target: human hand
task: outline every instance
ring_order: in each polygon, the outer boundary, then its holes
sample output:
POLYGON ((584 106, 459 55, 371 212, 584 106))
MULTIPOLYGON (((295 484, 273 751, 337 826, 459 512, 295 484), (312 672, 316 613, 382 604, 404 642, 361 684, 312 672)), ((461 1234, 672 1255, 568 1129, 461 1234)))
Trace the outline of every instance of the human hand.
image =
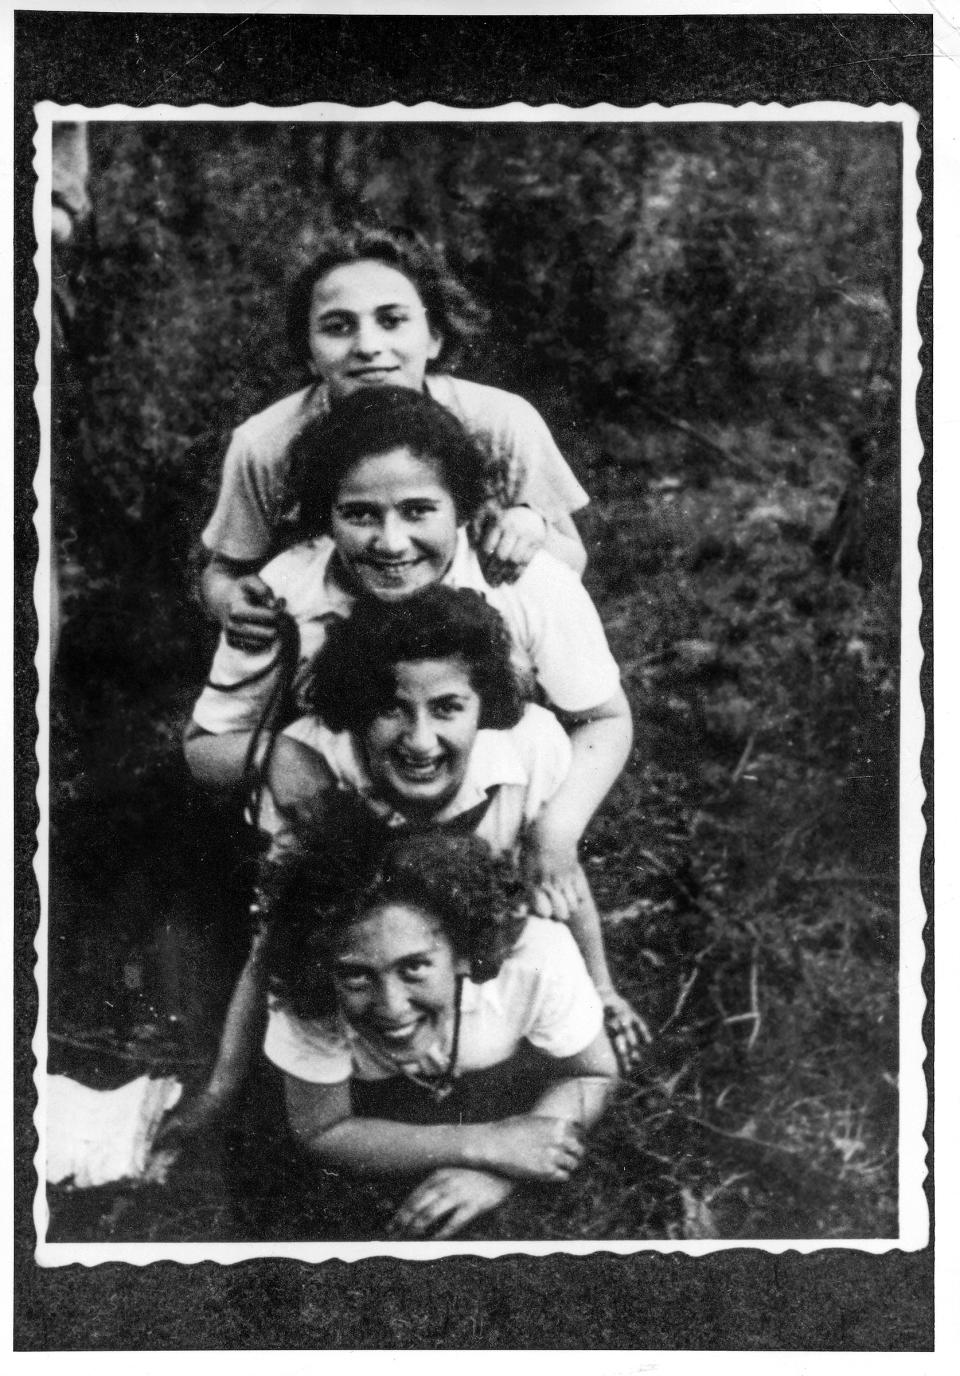
POLYGON ((485 577, 492 585, 514 582, 533 557, 546 543, 548 528, 546 518, 538 512, 527 506, 515 506, 505 509, 489 507, 481 518, 478 531, 478 554, 485 577))
POLYGON ((507 1118, 486 1125, 483 1148, 487 1166, 514 1179, 545 1181, 565 1181, 581 1163, 585 1151, 581 1130, 566 1118, 545 1115, 525 1114, 507 1118))
POLYGON ((436 1170, 411 1192, 390 1221, 388 1231, 394 1235, 440 1239, 452 1237, 476 1217, 495 1208, 508 1197, 515 1187, 511 1180, 488 1171, 451 1167, 436 1170))
POLYGON ((230 1107, 229 1099, 207 1087, 186 1097, 167 1111, 162 1119, 151 1145, 151 1155, 179 1151, 187 1142, 199 1137, 217 1127, 226 1115, 230 1107))
POLYGON ((643 1045, 653 1042, 650 1030, 642 1016, 612 987, 599 991, 603 1005, 605 1029, 616 1054, 619 1068, 622 1074, 627 1074, 641 1063, 643 1045))
POLYGON ((579 862, 576 841, 571 838, 553 834, 534 823, 526 838, 523 855, 524 872, 533 889, 532 906, 538 916, 568 922, 583 903, 590 901, 590 892, 586 876, 579 862))
POLYGON ((227 642, 231 647, 250 653, 259 653, 267 649, 275 640, 278 633, 279 617, 284 607, 283 599, 276 599, 267 584, 257 574, 247 574, 236 580, 229 594, 223 626, 227 642))

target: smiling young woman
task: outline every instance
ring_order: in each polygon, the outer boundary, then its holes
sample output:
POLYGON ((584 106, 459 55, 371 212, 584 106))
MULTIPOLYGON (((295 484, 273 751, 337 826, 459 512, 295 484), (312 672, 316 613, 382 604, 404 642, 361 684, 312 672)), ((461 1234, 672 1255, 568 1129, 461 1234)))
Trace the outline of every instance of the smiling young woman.
POLYGON ((321 794, 362 796, 371 809, 397 825, 434 823, 478 830, 497 853, 515 850, 524 832, 565 777, 571 758, 570 742, 555 716, 539 706, 523 704, 507 628, 499 614, 472 590, 433 585, 400 604, 361 603, 350 619, 331 626, 325 646, 312 661, 301 688, 301 701, 313 711, 286 728, 277 743, 281 751, 270 768, 261 803, 260 825, 280 841, 288 827, 313 816, 321 794), (304 750, 303 769, 290 774, 283 748, 304 750), (311 779, 307 755, 314 761, 315 779, 311 779))
POLYGON ((580 574, 587 559, 571 513, 587 505, 587 494, 569 469, 541 416, 523 398, 440 371, 456 366, 466 344, 478 333, 481 312, 447 265, 443 251, 414 234, 373 225, 358 225, 326 234, 313 261, 294 278, 289 293, 287 328, 289 348, 309 384, 246 421, 235 430, 226 453, 218 501, 201 538, 211 555, 200 585, 209 610, 238 644, 254 650, 275 642, 279 612, 259 571, 286 542, 297 518, 297 495, 291 482, 292 447, 303 428, 358 391, 393 385, 428 394, 454 414, 478 444, 483 455, 488 503, 474 535, 490 581, 515 577, 539 548, 546 548, 580 574))
POLYGON ((271 941, 266 958, 274 988, 264 1052, 283 1077, 289 1127, 306 1159, 329 1173, 338 1192, 354 1176, 420 1177, 394 1213, 389 1230, 407 1237, 449 1237, 506 1199, 522 1181, 562 1184, 582 1164, 585 1134, 601 1117, 616 1082, 616 1063, 604 1033, 600 1003, 566 929, 522 916, 517 875, 475 836, 439 830, 377 834, 367 813, 346 808, 336 833, 322 836, 323 854, 300 850, 277 864, 271 941))
POLYGON ((457 979, 468 973, 464 962, 458 959, 435 920, 421 909, 403 903, 385 902, 372 905, 359 921, 348 929, 331 962, 331 975, 339 1006, 355 1032, 366 1039, 368 1046, 390 1062, 415 1068, 425 1065, 442 1035, 447 1036, 447 1023, 455 1006, 457 979))
POLYGON ((396 385, 422 390, 428 365, 437 359, 443 346, 443 336, 434 328, 414 283, 399 270, 373 258, 336 267, 314 283, 310 305, 308 335, 311 366, 317 376, 325 381, 331 400, 340 400, 365 386, 396 385))
POLYGON ((348 582, 358 592, 387 602, 404 597, 443 578, 452 564, 457 541, 457 513, 453 498, 438 476, 435 467, 405 447, 363 459, 350 471, 338 491, 330 513, 330 533, 336 545, 339 562, 348 582))
POLYGON ((482 703, 471 681, 470 666, 460 655, 447 660, 428 659, 395 665, 396 684, 393 702, 372 719, 365 734, 364 743, 372 780, 379 793, 413 817, 423 814, 434 815, 450 802, 462 785, 479 726, 482 703))

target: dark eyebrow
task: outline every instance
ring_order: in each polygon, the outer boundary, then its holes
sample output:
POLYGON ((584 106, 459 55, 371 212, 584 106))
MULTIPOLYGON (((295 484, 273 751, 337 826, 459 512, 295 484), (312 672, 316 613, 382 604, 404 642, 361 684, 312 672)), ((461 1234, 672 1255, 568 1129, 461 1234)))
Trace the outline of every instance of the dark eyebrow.
POLYGON ((439 948, 436 944, 428 948, 413 952, 409 952, 396 963, 403 964, 416 960, 420 960, 428 958, 437 952, 439 948))
MULTIPOLYGON (((352 317, 358 313, 345 307, 328 307, 320 312, 319 318, 323 319, 329 316, 343 316, 352 317)), ((407 304, 398 302, 399 303, 381 303, 374 307, 374 311, 409 311, 413 308, 407 304)))
MULTIPOLYGON (((376 973, 371 967, 361 963, 335 957, 334 962, 335 973, 342 975, 371 975, 376 973)), ((416 961, 428 959, 435 953, 438 948, 435 944, 433 947, 407 953, 398 959, 394 964, 400 966, 416 961)))
POLYGON ((334 959, 334 965, 339 973, 370 973, 370 967, 364 965, 360 963, 336 957, 334 959))

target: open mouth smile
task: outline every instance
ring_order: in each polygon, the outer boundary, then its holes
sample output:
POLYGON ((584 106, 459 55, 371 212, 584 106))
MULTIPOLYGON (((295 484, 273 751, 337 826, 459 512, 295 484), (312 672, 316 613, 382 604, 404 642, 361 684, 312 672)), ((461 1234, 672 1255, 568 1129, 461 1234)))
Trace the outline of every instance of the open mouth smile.
POLYGON ((396 1046, 402 1046, 408 1044, 415 1036, 423 1020, 416 1018, 406 1023, 393 1027, 376 1027, 375 1031, 378 1038, 387 1045, 396 1046))
POLYGON ((447 757, 443 754, 433 757, 425 758, 410 756, 398 751, 394 753, 394 763, 399 775, 410 782, 421 783, 428 783, 439 779, 447 757))
POLYGON ((421 558, 413 558, 395 561, 382 561, 368 558, 363 562, 374 576, 385 581, 401 582, 409 572, 423 562, 421 558))

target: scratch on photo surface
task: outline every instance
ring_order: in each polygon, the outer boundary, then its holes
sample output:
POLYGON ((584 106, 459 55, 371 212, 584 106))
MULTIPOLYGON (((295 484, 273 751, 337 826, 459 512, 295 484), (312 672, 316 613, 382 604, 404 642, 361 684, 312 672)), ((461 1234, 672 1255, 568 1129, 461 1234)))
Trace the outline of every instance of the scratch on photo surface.
MULTIPOLYGON (((960 29, 937 5, 931 5, 931 10, 945 25, 959 35, 960 29)), ((934 51, 932 56, 944 57, 950 60, 956 60, 955 55, 944 49, 935 39, 932 40, 934 51)), ((902 10, 899 5, 893 4, 892 8, 896 11, 897 15, 908 22, 913 29, 918 28, 908 13, 902 10)), ((932 55, 924 52, 902 54, 902 58, 927 57, 932 55)))
POLYGON ((250 15, 240 20, 237 24, 233 25, 215 40, 191 55, 176 71, 172 72, 138 104, 143 105, 150 103, 159 91, 169 84, 171 80, 219 42, 225 39, 238 29, 250 22, 250 20, 256 16, 250 15))

